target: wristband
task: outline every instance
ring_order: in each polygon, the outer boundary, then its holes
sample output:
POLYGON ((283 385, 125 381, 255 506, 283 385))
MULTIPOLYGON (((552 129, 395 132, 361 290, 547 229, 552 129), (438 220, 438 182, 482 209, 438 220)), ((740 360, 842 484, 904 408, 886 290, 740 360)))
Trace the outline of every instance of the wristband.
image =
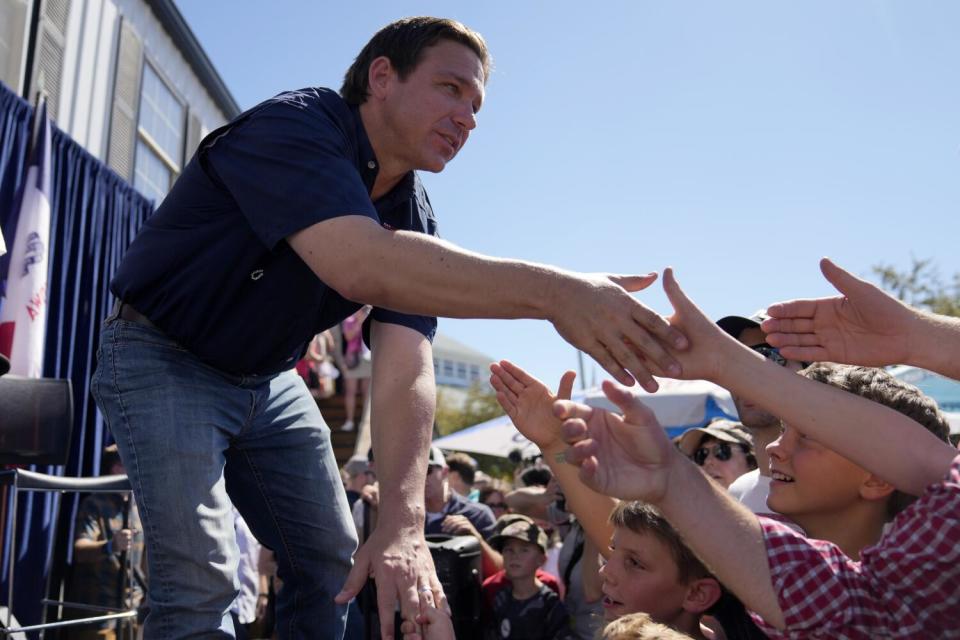
POLYGON ((113 550, 112 539, 110 539, 105 546, 106 554, 110 556, 113 552, 113 550))

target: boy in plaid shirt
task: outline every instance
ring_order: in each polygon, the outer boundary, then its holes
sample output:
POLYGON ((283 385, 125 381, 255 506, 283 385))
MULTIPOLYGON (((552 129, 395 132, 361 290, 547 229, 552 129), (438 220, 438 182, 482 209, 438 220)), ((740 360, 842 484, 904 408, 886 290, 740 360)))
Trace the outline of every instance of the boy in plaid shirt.
MULTIPOLYGON (((686 332, 694 348, 679 356, 685 377, 711 380, 770 409, 804 437, 819 442, 907 494, 921 497, 899 515, 876 545, 861 550, 859 562, 829 542, 807 538, 774 521, 756 517, 715 486, 673 448, 651 412, 622 388, 606 382, 604 391, 624 412, 624 417, 570 402, 556 403, 569 443, 566 459, 581 466, 581 476, 598 491, 627 499, 641 499, 655 504, 720 580, 740 597, 772 638, 960 638, 960 457, 954 449, 904 415, 873 401, 804 378, 759 357, 720 332, 684 295, 668 269, 663 284, 675 310, 670 323, 686 332)), ((960 378, 960 322, 915 311, 826 261, 821 268, 844 296, 774 305, 764 326, 770 344, 781 347, 783 357, 802 360, 829 360, 871 366, 897 362, 920 366, 960 378)))

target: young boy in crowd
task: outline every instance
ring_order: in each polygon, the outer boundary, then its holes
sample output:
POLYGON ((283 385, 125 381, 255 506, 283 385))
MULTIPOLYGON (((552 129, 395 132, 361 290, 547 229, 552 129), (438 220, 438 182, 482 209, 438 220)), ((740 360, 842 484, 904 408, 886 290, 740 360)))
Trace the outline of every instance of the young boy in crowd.
MULTIPOLYGON (((654 508, 638 503, 619 503, 616 499, 592 490, 580 481, 576 467, 564 463, 561 455, 566 446, 561 438, 561 422, 553 415, 552 405, 556 398, 569 398, 574 378, 573 372, 564 373, 556 396, 541 382, 519 367, 507 361, 492 365, 491 383, 497 392, 498 400, 520 432, 539 447, 564 492, 568 510, 574 514, 593 543, 608 560, 600 573, 606 619, 611 620, 628 613, 647 612, 656 620, 697 638, 708 637, 709 630, 702 627, 699 620, 719 602, 722 590, 718 582, 688 549, 674 530, 654 508)), ((757 630, 735 605, 734 598, 727 596, 724 620, 720 620, 731 639, 757 637, 757 630)))
MULTIPOLYGON (((684 377, 711 380, 772 410, 803 437, 822 444, 905 493, 922 497, 898 516, 876 546, 861 550, 859 562, 831 543, 805 537, 776 522, 755 516, 705 477, 671 445, 652 413, 624 389, 605 382, 604 393, 624 411, 623 416, 562 400, 555 405, 570 447, 564 453, 566 461, 581 465, 580 477, 597 491, 627 499, 641 499, 657 506, 707 566, 752 610, 766 632, 773 638, 960 638, 960 458, 957 451, 905 415, 868 399, 796 375, 753 353, 716 328, 684 295, 668 269, 663 284, 675 311, 670 324, 685 330, 694 348, 680 357, 684 377)), ((914 310, 824 260, 824 273, 844 295, 837 298, 774 305, 769 310, 774 319, 764 324, 771 345, 782 347, 785 358, 839 361, 860 365, 911 364, 960 377, 960 323, 914 310)), ((790 484, 788 474, 778 474, 776 483, 790 484)))
MULTIPOLYGON (((871 472, 813 438, 806 436, 788 423, 784 423, 779 437, 767 447, 773 476, 767 502, 770 509, 796 523, 808 537, 828 541, 836 545, 850 558, 858 559, 862 549, 878 543, 886 524, 917 499, 898 490, 881 476, 871 472)), ((800 375, 887 406, 914 420, 945 443, 950 427, 934 401, 912 386, 877 368, 823 363, 816 363, 801 371, 800 375)))
POLYGON ((564 640, 573 637, 566 609, 556 593, 537 579, 536 572, 546 559, 547 534, 527 517, 510 522, 501 532, 490 539, 491 544, 502 554, 506 576, 511 582, 510 588, 501 589, 494 598, 491 618, 488 622, 487 637, 491 639, 564 640))

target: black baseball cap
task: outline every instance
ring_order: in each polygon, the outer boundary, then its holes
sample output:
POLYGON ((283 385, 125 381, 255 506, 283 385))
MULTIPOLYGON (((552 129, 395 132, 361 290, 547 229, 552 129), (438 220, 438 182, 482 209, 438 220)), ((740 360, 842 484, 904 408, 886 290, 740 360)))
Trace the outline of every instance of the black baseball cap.
POLYGON ((720 319, 715 323, 723 330, 737 340, 740 334, 747 328, 759 328, 762 322, 769 318, 765 310, 762 309, 755 312, 750 317, 734 316, 727 316, 720 319))
POLYGON ((10 367, 10 362, 8 358, 0 352, 0 376, 4 375, 9 371, 10 367))

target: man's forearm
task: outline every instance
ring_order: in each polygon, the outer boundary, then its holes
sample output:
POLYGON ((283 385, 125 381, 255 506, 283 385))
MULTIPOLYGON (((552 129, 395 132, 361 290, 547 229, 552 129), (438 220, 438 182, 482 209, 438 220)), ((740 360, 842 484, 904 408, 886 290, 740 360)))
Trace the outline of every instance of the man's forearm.
POLYGON ((564 284, 563 272, 555 268, 522 261, 495 258, 471 252, 439 239, 420 233, 386 230, 363 216, 345 216, 322 222, 290 236, 289 243, 319 277, 347 298, 407 313, 449 317, 492 318, 547 318, 551 297, 559 296, 564 284))
POLYGON ((960 381, 960 318, 953 318, 941 315, 922 313, 911 340, 912 364, 960 381))
POLYGON ((667 492, 662 501, 656 505, 670 523, 680 534, 684 541, 726 587, 733 591, 746 606, 762 616, 771 624, 779 628, 783 627, 783 615, 774 592, 762 530, 756 516, 700 471, 693 463, 677 454, 678 459, 674 462, 667 492))
POLYGON ((435 389, 430 345, 424 338, 409 328, 374 322, 372 332, 371 431, 380 489, 378 516, 381 524, 395 529, 408 528, 423 528, 425 519, 424 492, 427 458, 435 407, 435 389))

